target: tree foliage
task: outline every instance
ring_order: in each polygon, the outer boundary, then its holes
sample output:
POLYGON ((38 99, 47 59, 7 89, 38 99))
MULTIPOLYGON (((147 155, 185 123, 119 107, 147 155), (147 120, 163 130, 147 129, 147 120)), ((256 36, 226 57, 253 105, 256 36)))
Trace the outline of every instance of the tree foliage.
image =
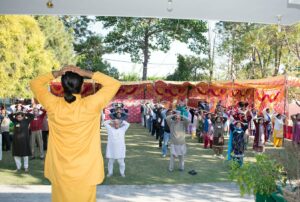
POLYGON ((83 40, 84 42, 86 38, 91 36, 94 34, 89 28, 90 25, 95 22, 95 19, 91 17, 87 16, 70 16, 64 15, 66 16, 61 16, 60 18, 64 24, 66 28, 72 31, 74 36, 74 44, 76 47, 76 44, 81 43, 83 40))
POLYGON ((51 52, 45 49, 45 38, 42 32, 41 32, 38 24, 34 18, 29 16, 0 16, 0 84, 2 89, 0 92, 0 97, 30 97, 30 91, 28 88, 28 84, 31 79, 41 73, 48 72, 59 67, 59 62, 51 52))
POLYGON ((98 36, 90 36, 84 41, 83 41, 79 44, 77 44, 76 49, 75 49, 78 55, 78 58, 77 65, 84 69, 86 69, 92 71, 99 71, 107 74, 114 77, 114 78, 118 78, 119 74, 118 70, 105 61, 103 61, 102 56, 105 52, 102 43, 102 38, 98 36))
POLYGON ((60 18, 55 16, 37 16, 35 17, 39 25, 41 30, 45 36, 46 41, 45 42, 45 48, 51 52, 60 63, 61 65, 74 64, 75 64, 75 55, 73 45, 73 34, 71 30, 66 28, 60 18))
POLYGON ((247 54, 251 46, 250 44, 245 43, 245 37, 251 30, 255 29, 257 25, 245 23, 227 22, 218 22, 216 26, 217 31, 219 38, 221 42, 219 45, 218 50, 219 55, 225 56, 227 59, 227 67, 228 65, 227 74, 227 79, 233 79, 237 77, 239 70, 245 65, 241 62, 247 58, 247 54))
POLYGON ((64 25, 72 31, 74 38, 74 49, 76 53, 77 57, 77 65, 84 69, 87 69, 93 71, 100 71, 114 77, 115 78, 119 78, 119 74, 118 70, 102 59, 103 54, 107 52, 103 46, 103 42, 102 38, 93 32, 90 28, 91 25, 95 23, 95 18, 88 16, 62 16, 61 18, 64 23, 64 25))
POLYGON ((219 45, 218 51, 220 55, 225 55, 228 60, 227 65, 227 78, 232 79, 238 78, 239 79, 247 79, 264 78, 270 76, 275 76, 281 73, 285 73, 287 71, 291 71, 300 64, 300 28, 299 23, 292 26, 284 26, 278 27, 278 25, 262 25, 246 23, 218 22, 217 28, 221 41, 219 45), (282 67, 285 71, 280 71, 282 67))
POLYGON ((173 74, 170 75, 165 79, 175 81, 197 81, 208 80, 209 76, 208 66, 209 64, 208 59, 203 59, 193 56, 186 56, 178 55, 177 59, 178 63, 178 66, 173 74))
POLYGON ((190 49, 196 52, 200 53, 204 51, 207 42, 205 36, 202 34, 207 31, 206 25, 203 21, 193 20, 184 20, 162 19, 147 18, 111 17, 97 17, 97 20, 102 22, 105 29, 109 29, 109 32, 105 38, 104 41, 107 46, 109 51, 120 53, 129 53, 133 62, 143 62, 143 74, 142 79, 147 80, 147 70, 150 57, 152 51, 163 51, 165 52, 169 50, 171 42, 175 39, 187 43, 190 49))

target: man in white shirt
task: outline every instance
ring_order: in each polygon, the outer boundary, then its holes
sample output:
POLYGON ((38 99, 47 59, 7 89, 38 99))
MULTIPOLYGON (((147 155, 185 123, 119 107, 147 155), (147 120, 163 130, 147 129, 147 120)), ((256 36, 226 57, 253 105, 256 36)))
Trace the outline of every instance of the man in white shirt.
POLYGON ((125 162, 124 162, 126 150, 125 139, 125 134, 130 125, 129 123, 124 120, 122 121, 118 119, 114 119, 116 120, 108 120, 104 122, 104 126, 105 126, 107 130, 108 136, 106 151, 106 157, 108 160, 108 172, 107 177, 111 177, 113 174, 113 166, 116 159, 118 161, 120 173, 122 177, 125 177, 125 162))

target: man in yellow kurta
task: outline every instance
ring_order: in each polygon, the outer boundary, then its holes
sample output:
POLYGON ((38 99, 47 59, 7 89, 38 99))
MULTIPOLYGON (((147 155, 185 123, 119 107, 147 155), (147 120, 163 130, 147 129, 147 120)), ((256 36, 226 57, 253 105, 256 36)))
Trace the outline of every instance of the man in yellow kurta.
POLYGON ((100 136, 100 119, 102 110, 114 96, 120 87, 120 82, 110 77, 99 72, 94 72, 85 71, 73 66, 69 66, 59 71, 55 71, 38 77, 31 81, 30 86, 36 98, 44 107, 47 111, 48 115, 49 129, 49 136, 48 149, 45 162, 45 177, 49 179, 52 185, 52 202, 89 202, 96 201, 96 185, 102 182, 104 178, 104 172, 103 159, 101 151, 100 136), (71 103, 66 102, 64 98, 56 97, 48 91, 48 83, 55 78, 63 75, 69 71, 76 73, 83 77, 87 77, 102 85, 102 87, 96 94, 83 98, 78 94, 73 94, 77 99, 71 103))

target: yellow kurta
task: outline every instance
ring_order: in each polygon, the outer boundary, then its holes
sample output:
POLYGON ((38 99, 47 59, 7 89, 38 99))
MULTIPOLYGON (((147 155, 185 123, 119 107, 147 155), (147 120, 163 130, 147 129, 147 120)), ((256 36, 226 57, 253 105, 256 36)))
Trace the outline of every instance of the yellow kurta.
POLYGON ((104 178, 104 168, 100 140, 100 123, 101 111, 109 102, 113 98, 120 86, 120 82, 99 72, 93 74, 92 79, 103 86, 101 89, 93 95, 83 98, 79 95, 75 95, 77 100, 69 104, 63 98, 55 96, 49 92, 47 86, 50 81, 54 79, 52 73, 40 76, 31 81, 30 85, 35 97, 46 110, 48 114, 49 133, 48 148, 45 163, 45 177, 49 179, 53 185, 71 186, 76 185, 95 185, 101 183, 104 178))

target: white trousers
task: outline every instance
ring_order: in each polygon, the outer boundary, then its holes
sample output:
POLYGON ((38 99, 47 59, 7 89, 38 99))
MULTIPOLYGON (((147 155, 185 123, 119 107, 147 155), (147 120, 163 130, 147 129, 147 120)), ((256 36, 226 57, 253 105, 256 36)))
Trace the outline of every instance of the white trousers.
MULTIPOLYGON (((22 162, 21 161, 22 157, 18 156, 14 156, 14 159, 18 170, 20 170, 22 166, 22 162)), ((23 158, 24 162, 24 168, 27 169, 28 169, 28 165, 29 167, 28 162, 28 156, 24 156, 23 158)))
POLYGON ((111 175, 113 174, 113 168, 115 160, 117 160, 118 161, 120 174, 123 175, 125 174, 125 165, 124 158, 119 159, 115 159, 109 158, 108 165, 108 174, 111 175))

